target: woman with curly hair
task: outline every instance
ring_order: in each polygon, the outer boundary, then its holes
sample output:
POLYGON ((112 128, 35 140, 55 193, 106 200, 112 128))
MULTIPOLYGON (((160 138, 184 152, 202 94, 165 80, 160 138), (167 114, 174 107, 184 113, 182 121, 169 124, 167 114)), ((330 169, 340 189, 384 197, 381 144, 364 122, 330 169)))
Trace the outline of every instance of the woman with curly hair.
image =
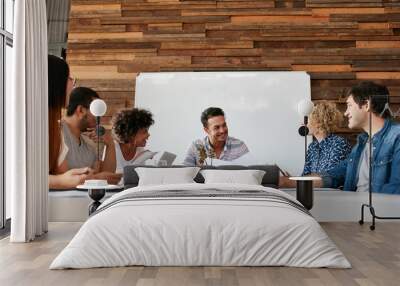
POLYGON ((316 104, 309 118, 309 122, 308 126, 310 133, 314 139, 308 148, 305 165, 302 175, 307 175, 315 173, 319 174, 328 171, 347 158, 351 150, 351 146, 346 139, 332 133, 339 125, 344 120, 342 115, 334 103, 327 101, 322 101, 316 104))
POLYGON ((134 108, 132 109, 122 110, 115 114, 112 119, 112 134, 115 141, 115 149, 116 173, 122 173, 125 166, 145 163, 144 162, 148 159, 152 158, 154 153, 144 149, 145 146, 150 135, 148 131, 150 126, 154 124, 154 121, 152 117, 152 113, 144 109, 134 108))
MULTIPOLYGON (((315 106, 309 117, 309 121, 308 126, 309 130, 309 134, 313 136, 313 142, 308 147, 305 164, 302 174, 303 176, 323 173, 332 169, 339 163, 347 158, 351 151, 351 146, 346 139, 332 133, 340 124, 343 120, 343 116, 334 103, 327 101, 320 101, 315 106)), ((279 182, 279 187, 295 187, 297 182, 289 180, 287 177, 280 177, 279 182)))

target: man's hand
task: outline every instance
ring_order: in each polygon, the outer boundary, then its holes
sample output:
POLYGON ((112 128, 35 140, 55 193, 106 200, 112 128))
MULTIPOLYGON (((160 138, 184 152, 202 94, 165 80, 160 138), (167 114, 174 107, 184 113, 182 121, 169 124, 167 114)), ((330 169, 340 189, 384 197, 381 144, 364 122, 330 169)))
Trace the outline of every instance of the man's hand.
MULTIPOLYGON (((112 146, 114 143, 111 133, 111 130, 106 130, 104 135, 100 136, 100 143, 104 143, 107 146, 112 146)), ((94 128, 88 128, 86 132, 82 133, 87 136, 93 141, 96 143, 98 142, 98 138, 96 134, 96 129, 94 128)))

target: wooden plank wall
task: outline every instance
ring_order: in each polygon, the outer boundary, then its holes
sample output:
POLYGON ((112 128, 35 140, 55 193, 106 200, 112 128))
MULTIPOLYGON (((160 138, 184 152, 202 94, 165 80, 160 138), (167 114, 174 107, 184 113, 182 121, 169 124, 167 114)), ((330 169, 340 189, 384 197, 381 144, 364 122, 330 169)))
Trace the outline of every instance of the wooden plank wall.
MULTIPOLYGON (((135 77, 138 72, 177 71, 255 70, 270 71, 308 71, 312 79, 312 100, 327 99, 340 102, 347 88, 362 80, 375 80, 388 86, 392 94, 392 101, 400 104, 400 0, 211 0, 72 0, 69 27, 67 60, 70 64, 73 75, 79 79, 79 84, 95 88, 110 106, 108 116, 120 108, 134 106, 135 77)), ((349 131, 341 128, 342 134, 349 131)), ((396 111, 400 105, 395 104, 396 111)))

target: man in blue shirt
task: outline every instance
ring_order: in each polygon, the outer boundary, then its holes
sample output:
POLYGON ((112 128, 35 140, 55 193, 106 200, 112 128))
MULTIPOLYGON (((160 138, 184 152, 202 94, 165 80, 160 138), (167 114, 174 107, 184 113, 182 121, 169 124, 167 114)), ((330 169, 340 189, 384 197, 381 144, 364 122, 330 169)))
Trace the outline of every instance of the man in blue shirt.
POLYGON ((372 155, 372 177, 371 186, 373 192, 381 193, 400 194, 400 125, 396 124, 390 120, 391 112, 389 108, 389 90, 384 86, 367 81, 369 82, 363 82, 352 88, 347 99, 347 107, 345 115, 348 119, 348 126, 352 129, 361 129, 365 131, 358 136, 357 143, 353 148, 348 158, 333 169, 325 173, 321 174, 322 179, 322 183, 316 181, 316 187, 326 187, 337 188, 344 185, 343 191, 368 191, 369 185, 369 138, 368 133, 370 129, 369 122, 370 111, 372 112, 371 119, 372 155))

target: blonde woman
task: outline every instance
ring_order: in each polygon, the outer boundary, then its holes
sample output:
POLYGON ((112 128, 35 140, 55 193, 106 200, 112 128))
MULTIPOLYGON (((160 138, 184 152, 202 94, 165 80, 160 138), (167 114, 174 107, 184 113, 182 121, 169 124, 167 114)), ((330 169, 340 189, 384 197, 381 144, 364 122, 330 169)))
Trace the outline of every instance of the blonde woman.
MULTIPOLYGON (((343 115, 339 111, 334 103, 326 101, 322 101, 316 104, 309 118, 308 129, 309 127, 309 134, 313 136, 313 142, 308 147, 306 159, 302 175, 319 174, 324 173, 334 168, 341 162, 347 158, 351 151, 351 146, 345 138, 338 136, 332 133, 339 125, 343 119, 343 115)), ((279 187, 295 187, 296 183, 288 179, 288 177, 280 177, 279 182, 279 187)))
POLYGON ((315 105, 314 109, 309 118, 309 122, 308 127, 311 135, 313 135, 314 140, 308 147, 305 165, 302 175, 308 175, 314 173, 323 173, 335 167, 339 163, 347 158, 351 150, 351 147, 348 141, 344 138, 336 135, 332 133, 339 125, 344 118, 334 103, 326 101, 321 101, 315 105))

